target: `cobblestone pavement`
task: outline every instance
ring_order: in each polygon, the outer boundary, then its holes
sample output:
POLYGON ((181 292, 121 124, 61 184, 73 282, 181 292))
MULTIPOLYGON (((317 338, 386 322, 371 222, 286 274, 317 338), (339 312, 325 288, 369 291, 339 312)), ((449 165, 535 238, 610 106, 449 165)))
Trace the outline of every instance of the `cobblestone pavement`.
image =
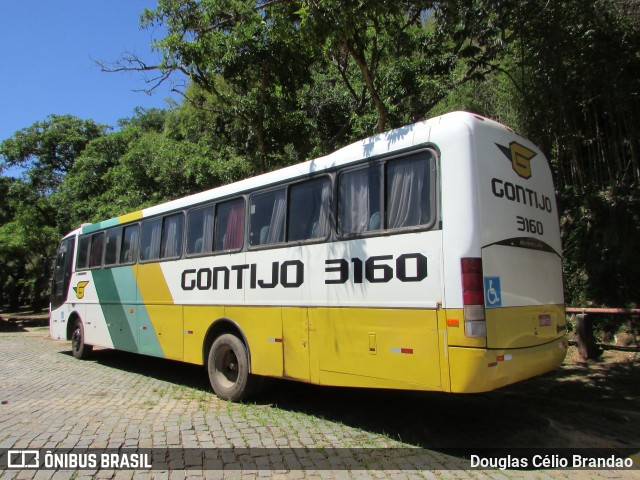
MULTIPOLYGON (((0 470, 0 478, 16 479, 243 478, 273 477, 290 479, 413 478, 640 478, 637 471, 466 471, 446 468, 464 465, 463 460, 444 447, 495 446, 487 440, 500 435, 510 445, 519 446, 514 439, 529 441, 528 431, 550 430, 549 443, 541 446, 562 446, 567 444, 555 422, 545 422, 538 417, 526 420, 520 411, 522 405, 508 396, 470 396, 461 401, 446 395, 322 388, 280 381, 255 404, 234 404, 222 401, 210 392, 204 371, 198 367, 108 350, 97 350, 90 361, 78 361, 71 356, 69 343, 49 340, 47 328, 26 332, 0 333, 0 449, 49 448, 99 449, 146 448, 176 449, 165 470, 0 470), (318 448, 336 448, 336 456, 348 456, 385 447, 401 452, 416 446, 426 449, 427 466, 423 469, 402 470, 399 462, 396 470, 348 469, 320 470, 308 452, 318 448), (299 463, 299 470, 274 461, 268 469, 261 469, 259 463, 236 464, 235 470, 187 469, 189 449, 225 449, 229 455, 238 449, 281 449, 299 463), (491 414, 503 410, 511 420, 489 423, 491 414), (461 418, 446 420, 457 411, 461 418)), ((614 437, 603 439, 601 443, 585 440, 584 446, 621 446, 614 437)))

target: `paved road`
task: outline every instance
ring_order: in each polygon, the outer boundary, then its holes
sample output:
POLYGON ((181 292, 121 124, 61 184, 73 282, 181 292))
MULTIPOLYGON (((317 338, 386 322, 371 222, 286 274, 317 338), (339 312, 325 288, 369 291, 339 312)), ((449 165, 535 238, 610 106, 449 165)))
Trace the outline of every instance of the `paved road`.
MULTIPOLYGON (((108 350, 95 351, 91 361, 76 361, 70 354, 70 343, 49 340, 46 328, 28 332, 0 333, 0 449, 61 449, 169 449, 170 454, 160 470, 106 470, 97 468, 78 470, 0 470, 1 479, 170 478, 292 478, 574 478, 640 478, 637 471, 568 472, 564 471, 468 471, 446 469, 467 464, 449 448, 500 447, 489 439, 503 438, 504 446, 535 446, 533 432, 549 431, 548 442, 540 446, 566 446, 567 438, 559 435, 557 423, 539 415, 522 416, 522 402, 503 395, 459 397, 441 395, 321 388, 280 381, 255 404, 242 405, 221 401, 210 392, 204 371, 197 367, 108 350), (361 458, 382 447, 390 447, 393 455, 377 466, 387 470, 363 468, 361 458), (204 449, 213 454, 213 462, 194 469, 189 456, 204 449), (421 446, 419 462, 407 448, 421 446), (328 465, 338 465, 334 470, 323 470, 328 465), (323 448, 335 448, 329 456, 323 448), (250 453, 262 452, 258 459, 250 453), (217 469, 224 462, 226 470, 217 469)), ((582 443, 588 446, 621 446, 605 436, 602 443, 582 443)))

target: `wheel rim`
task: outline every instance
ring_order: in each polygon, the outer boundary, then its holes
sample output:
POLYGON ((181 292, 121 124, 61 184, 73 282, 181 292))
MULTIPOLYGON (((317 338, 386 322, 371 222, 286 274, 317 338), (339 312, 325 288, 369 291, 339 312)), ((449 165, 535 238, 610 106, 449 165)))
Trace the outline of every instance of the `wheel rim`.
POLYGON ((78 351, 80 347, 82 338, 81 328, 78 328, 73 332, 72 337, 72 347, 74 351, 78 351))
POLYGON ((215 356, 215 360, 214 364, 215 368, 215 375, 218 382, 227 388, 229 388, 236 384, 239 375, 238 362, 235 352, 231 348, 227 347, 217 352, 215 356))

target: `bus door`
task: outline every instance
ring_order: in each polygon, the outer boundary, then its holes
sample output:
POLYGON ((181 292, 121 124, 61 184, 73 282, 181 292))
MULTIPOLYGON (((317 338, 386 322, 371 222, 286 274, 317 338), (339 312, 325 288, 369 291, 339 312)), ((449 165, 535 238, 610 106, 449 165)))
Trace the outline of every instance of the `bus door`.
POLYGON ((56 309, 66 301, 69 289, 72 271, 73 262, 73 254, 75 243, 75 235, 62 241, 57 254, 53 273, 50 300, 52 310, 56 309))

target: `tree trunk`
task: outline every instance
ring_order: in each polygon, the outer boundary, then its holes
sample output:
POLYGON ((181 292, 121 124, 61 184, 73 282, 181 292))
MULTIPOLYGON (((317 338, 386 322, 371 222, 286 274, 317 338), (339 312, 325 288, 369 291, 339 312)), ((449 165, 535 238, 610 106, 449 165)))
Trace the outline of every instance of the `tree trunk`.
POLYGON ((375 107, 378 115, 377 126, 377 133, 384 133, 387 121, 388 111, 377 90, 374 84, 374 74, 368 66, 363 53, 354 47, 353 43, 345 38, 342 42, 344 48, 350 53, 360 70, 375 107))

